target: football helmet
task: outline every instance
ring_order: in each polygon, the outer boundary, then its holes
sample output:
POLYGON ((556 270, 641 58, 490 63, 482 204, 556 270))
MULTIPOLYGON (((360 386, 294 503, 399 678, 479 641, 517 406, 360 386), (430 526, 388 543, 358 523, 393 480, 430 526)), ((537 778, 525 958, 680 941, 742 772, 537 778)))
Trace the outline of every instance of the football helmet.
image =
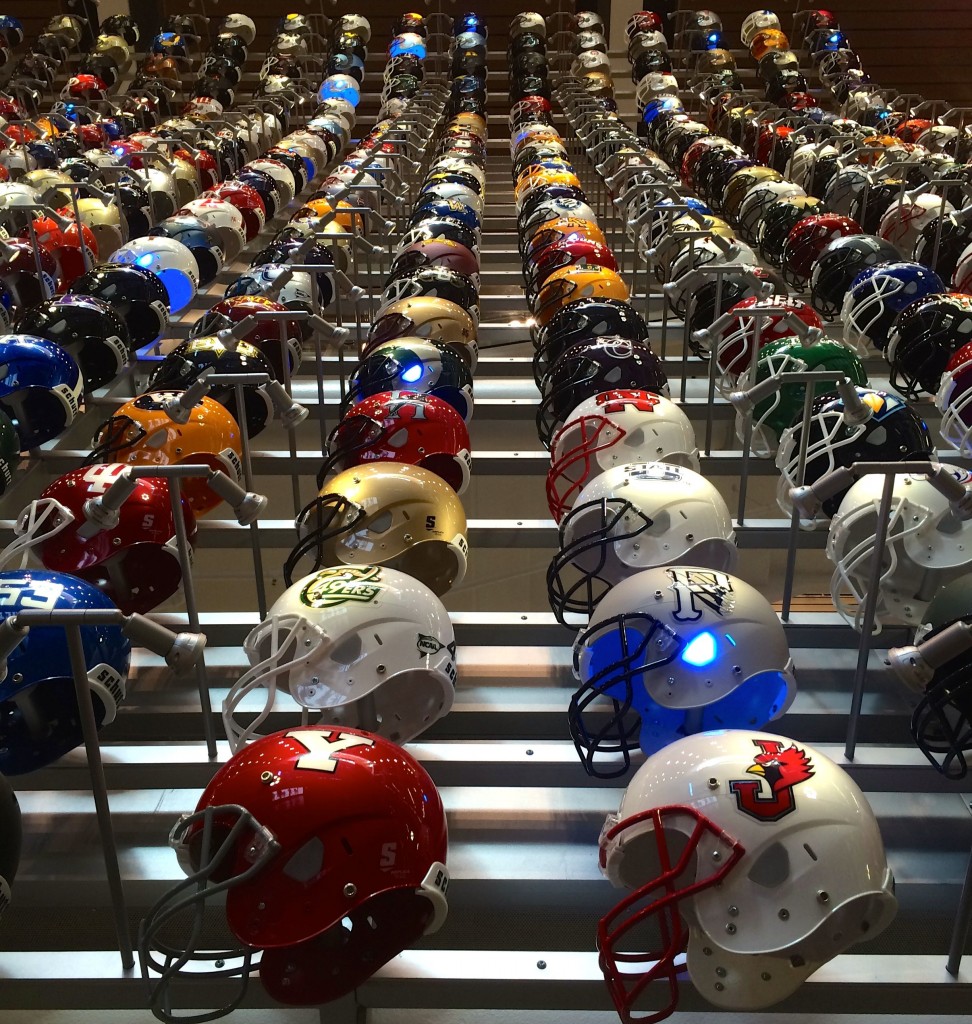
POLYGON ((391 278, 420 268, 440 266, 463 275, 472 280, 478 288, 480 266, 478 258, 473 250, 454 241, 443 238, 417 241, 397 252, 389 272, 391 278))
POLYGON ((862 792, 844 770, 808 746, 747 728, 683 737, 646 760, 628 785, 617 813, 608 816, 600 837, 600 868, 614 886, 630 890, 598 925, 599 964, 622 1020, 667 1018, 677 1007, 681 955, 687 951, 687 974, 702 997, 724 1010, 757 1010, 784 1000, 828 960, 885 929, 895 915, 894 879, 888 866, 877 821, 862 792), (661 934, 660 945, 631 952, 630 938, 661 934))
MULTIPOLYGON (((863 421, 846 415, 844 401, 839 392, 829 391, 816 397, 813 401, 803 480, 798 480, 799 452, 803 429, 801 417, 783 431, 775 462, 781 474, 777 490, 778 504, 787 516, 792 512, 790 490, 802 484, 811 485, 834 469, 851 466, 857 462, 889 462, 930 457, 933 447, 932 438, 925 423, 913 409, 897 395, 858 386, 856 390, 864 404, 867 416, 863 421)), ((836 512, 847 488, 822 503, 820 511, 813 520, 803 520, 801 524, 805 529, 829 521, 836 512)))
POLYGON ((728 573, 706 568, 681 565, 646 569, 621 581, 599 602, 586 629, 579 633, 573 647, 573 671, 580 684, 571 699, 568 716, 572 738, 587 773, 604 779, 624 775, 630 764, 630 751, 640 746, 649 755, 684 735, 712 728, 757 727, 784 714, 795 695, 792 661, 783 628, 771 605, 755 588, 728 573))
MULTIPOLYGON (((968 571, 968 546, 972 539, 972 522, 956 519, 947 500, 925 476, 900 474, 893 478, 892 501, 885 544, 879 555, 881 563, 874 631, 878 633, 883 625, 919 625, 935 590, 968 571)), ((826 553, 835 567, 831 582, 831 593, 837 612, 859 632, 863 626, 864 607, 874 558, 878 513, 886 477, 872 474, 860 478, 849 488, 831 522, 826 553)), ((948 466, 948 471, 963 485, 968 486, 972 477, 966 470, 948 466)))
POLYGON ((252 666, 231 688, 223 702, 223 720, 231 747, 235 752, 261 735, 257 732, 271 711, 278 688, 286 687, 299 706, 321 712, 328 722, 362 728, 401 744, 417 737, 452 708, 456 676, 456 647, 452 625, 441 601, 429 588, 407 574, 382 566, 342 567, 324 568, 296 581, 275 601, 263 623, 250 632, 243 645, 252 666), (244 726, 235 719, 236 712, 255 692, 265 691, 265 706, 244 726))
MULTIPOLYGON (((139 396, 123 404, 97 431, 92 452, 87 458, 86 463, 119 462, 128 465, 155 465, 200 464, 225 473, 238 483, 242 483, 242 452, 239 426, 226 409, 212 398, 205 396, 193 407, 188 423, 180 424, 171 419, 166 410, 165 401, 179 398, 181 392, 156 391, 139 396)), ((187 478, 182 483, 182 489, 194 514, 198 516, 214 509, 221 501, 204 478, 187 478)))
POLYGON ((697 472, 667 463, 653 462, 615 465, 590 480, 577 497, 571 509, 559 523, 559 548, 547 570, 548 598, 559 622, 567 626, 566 613, 590 616, 603 596, 623 579, 649 567, 674 564, 698 566, 727 572, 734 567, 737 553, 731 515, 718 491, 697 472))
POLYGON ((940 430, 943 440, 964 455, 972 451, 972 380, 972 342, 957 350, 948 362, 934 403, 942 415, 940 430))
MULTIPOLYGON (((288 319, 260 320, 241 340, 257 349, 272 367, 274 378, 285 381, 284 365, 291 378, 301 366, 303 332, 299 321, 288 319)), ((259 295, 240 295, 227 298, 217 303, 190 327, 189 337, 214 336, 223 330, 230 329, 255 313, 267 312, 284 313, 289 311, 283 304, 259 295)))
POLYGON ((13 423, 19 442, 19 450, 32 449, 56 437, 71 425, 78 415, 84 384, 78 364, 68 351, 47 338, 23 334, 0 334, 0 366, 4 370, 0 385, 0 411, 13 423))
POLYGON ((16 331, 22 334, 46 338, 68 352, 78 364, 86 386, 91 389, 103 386, 118 375, 129 360, 132 347, 127 326, 115 308, 107 302, 85 295, 67 295, 49 300, 22 313, 16 323, 16 331))
POLYGON ((740 31, 740 39, 743 46, 749 48, 755 36, 760 32, 766 30, 781 30, 781 25, 778 17, 773 11, 766 9, 751 12, 744 18, 740 31))
POLYGON ((460 494, 468 487, 471 465, 469 434, 465 423, 453 406, 434 395, 401 391, 379 393, 366 398, 351 408, 332 432, 328 442, 328 455, 318 475, 318 485, 323 486, 326 476, 333 471, 342 471, 367 462, 386 461, 414 464, 435 472, 460 494))
POLYGON ((377 345, 364 357, 349 378, 347 394, 342 407, 342 417, 351 406, 367 397, 389 391, 413 391, 437 396, 452 405, 467 423, 471 420, 473 409, 472 376, 466 363, 450 348, 445 345, 419 338, 405 337, 377 345))
POLYGON ((239 256, 246 242, 243 215, 236 207, 226 200, 217 198, 209 194, 205 194, 198 199, 193 200, 177 211, 176 216, 187 215, 195 217, 202 221, 205 225, 218 233, 221 248, 227 262, 232 262, 239 256))
POLYGON ((551 444, 551 464, 546 483, 548 506, 555 521, 560 522, 574 503, 579 493, 599 475, 614 467, 643 462, 662 462, 699 472, 699 457, 694 429, 685 413, 666 397, 643 390, 609 390, 585 399, 569 413, 564 425, 555 435, 551 444))
POLYGON ((123 265, 132 265, 148 270, 161 280, 168 298, 168 308, 171 315, 181 313, 188 307, 198 290, 199 284, 198 264, 194 255, 185 244, 171 238, 154 236, 131 240, 110 254, 107 262, 123 265))
MULTIPOLYGON (((86 537, 80 529, 86 525, 85 502, 103 495, 127 468, 120 463, 82 467, 56 478, 19 516, 14 527, 16 539, 3 554, 8 557, 31 547, 46 569, 75 576, 98 588, 125 614, 150 612, 177 591, 182 581, 168 481, 160 478, 136 478, 133 492, 120 507, 117 524, 86 537)), ((196 538, 196 522, 187 500, 182 497, 182 512, 186 535, 191 546, 196 538)))
POLYGON ((416 465, 384 461, 367 462, 337 474, 322 486, 320 495, 303 509, 296 519, 299 541, 286 560, 283 572, 289 586, 296 577, 295 570, 309 554, 315 570, 325 566, 359 566, 377 564, 407 573, 441 595, 460 583, 465 575, 468 553, 465 512, 454 490, 437 474, 416 465))
POLYGON ((546 372, 566 349, 577 342, 609 336, 623 338, 630 341, 649 343, 649 328, 641 315, 629 303, 614 299, 582 299, 568 304, 553 317, 544 329, 537 332, 534 363, 534 376, 538 383, 546 372))
POLYGON ((927 296, 906 306, 893 321, 885 354, 891 368, 890 384, 909 398, 917 398, 920 393, 936 394, 941 386, 942 378, 951 357, 972 340, 972 296, 953 292, 927 296))
MULTIPOLYGON (((5 775, 19 775, 47 766, 84 742, 66 637, 61 626, 32 626, 22 641, 7 658, 7 671, 0 685, 0 771, 5 775)), ((0 620, 26 610, 66 610, 115 611, 115 606, 103 592, 86 581, 64 573, 30 569, 0 571, 0 620)), ((131 647, 120 626, 83 624, 79 627, 96 725, 100 728, 112 721, 125 697, 131 647)))
MULTIPOLYGON (((967 653, 962 653, 935 669, 930 679, 917 682, 910 673, 904 681, 921 689, 922 695, 913 712, 911 730, 916 743, 934 767, 947 778, 957 780, 967 776, 970 746, 969 715, 967 688, 967 653)), ((967 621, 972 611, 970 596, 970 575, 966 573, 939 589, 928 606, 916 631, 914 641, 920 656, 922 643, 958 621, 967 621)))
POLYGON ((584 401, 606 391, 617 390, 641 390, 669 397, 668 380, 660 360, 647 343, 614 336, 601 336, 579 341, 566 349, 547 371, 539 385, 542 397, 536 418, 538 433, 543 444, 549 449, 556 431, 566 422, 568 415, 584 401))
POLYGON ((474 280, 443 266, 419 267, 389 280, 380 296, 380 306, 411 297, 429 296, 445 299, 465 309, 477 325, 479 320, 478 293, 474 280))
POLYGON ((170 301, 166 287, 158 276, 148 269, 132 264, 105 263, 96 266, 73 282, 68 291, 72 295, 88 295, 107 303, 113 307, 126 323, 134 347, 139 348, 157 341, 168 325, 170 301))
POLYGON ((733 390, 766 345, 795 335, 787 314, 793 314, 810 327, 822 327, 822 321, 816 312, 804 301, 787 295, 772 295, 765 297, 753 296, 740 300, 729 311, 744 313, 715 337, 718 388, 726 395, 733 390), (744 312, 755 307, 772 311, 756 315, 744 312))
POLYGON ((936 220, 955 212, 954 207, 941 196, 932 192, 924 192, 916 195, 909 192, 905 192, 890 204, 881 217, 877 231, 880 236, 894 245, 905 259, 909 259, 924 229, 936 220))
MULTIPOLYGON (((147 391, 183 391, 207 373, 226 374, 261 374, 275 380, 271 365, 255 347, 245 342, 239 342, 228 348, 219 337, 196 335, 179 344, 167 354, 151 376, 147 391)), ((241 423, 244 415, 249 437, 254 437, 263 431, 274 414, 272 400, 257 384, 243 384, 243 411, 238 408, 236 390, 233 386, 218 384, 211 385, 208 395, 225 407, 236 422, 241 423)))
POLYGON ((897 250, 892 244, 872 235, 862 234, 852 235, 837 238, 826 246, 813 264, 810 277, 811 303, 820 314, 828 319, 833 319, 841 313, 842 305, 852 283, 866 269, 898 258, 897 250))
POLYGON ((271 998, 295 1005, 320 1005, 350 993, 390 959, 442 925, 447 913, 447 825, 441 800, 428 773, 403 748, 381 737, 351 728, 314 725, 274 733, 244 747, 216 772, 194 811, 177 822, 169 837, 188 876, 156 901, 139 928, 139 954, 144 971, 162 975, 152 995, 152 1008, 159 1013, 170 1004, 169 984, 188 960, 196 976, 204 963, 219 977, 237 978, 240 990, 227 1006, 208 1015, 223 1016, 240 1003, 257 949, 261 982, 271 998), (187 903, 201 916, 214 896, 225 906, 226 923, 240 945, 234 967, 226 968, 227 952, 203 953, 194 948, 199 938, 198 923, 188 931, 180 949, 173 948, 172 918, 183 920, 187 903), (322 957, 334 970, 320 971, 322 957), (295 915, 296 900, 307 912, 295 915))
POLYGON ((868 342, 881 352, 887 348, 890 330, 897 315, 914 302, 945 291, 945 286, 936 273, 919 263, 897 260, 893 257, 861 271, 845 289, 841 311, 844 340, 862 354, 866 353, 868 342))
POLYGON ((590 268, 603 267, 614 272, 618 272, 618 265, 611 249, 589 240, 568 238, 545 247, 538 252, 533 260, 524 266, 525 288, 528 300, 534 299, 550 277, 559 270, 581 264, 590 268))
POLYGON ((372 324, 363 355, 368 355, 378 346, 390 341, 406 337, 415 337, 439 343, 455 351, 474 373, 478 360, 478 346, 476 338, 476 325, 470 315, 459 305, 446 299, 430 296, 419 296, 398 300, 381 306, 372 324))
POLYGON ((824 208, 822 201, 816 197, 804 195, 795 195, 777 199, 770 203, 765 210, 757 234, 757 246, 763 259, 772 266, 778 268, 782 267, 785 245, 791 230, 803 218, 822 212, 824 208))
MULTIPOLYGON (((770 376, 784 376, 788 373, 812 371, 834 371, 835 378, 842 375, 856 385, 868 386, 867 375, 858 356, 839 342, 825 339, 806 345, 797 337, 789 337, 764 345, 756 359, 754 383, 758 383, 770 376)), ((783 432, 801 416, 807 385, 802 383, 783 383, 776 393, 756 404, 752 413, 753 426, 752 453, 763 458, 776 451, 783 432)), ((815 396, 833 390, 835 382, 822 381, 813 386, 815 396)), ((741 441, 745 439, 744 416, 736 412, 736 435, 741 441)))
POLYGON ((541 329, 547 325, 556 313, 570 303, 583 299, 598 298, 627 302, 629 295, 627 285, 618 273, 605 267, 576 264, 553 272, 546 279, 536 298, 533 313, 537 328, 541 329))
POLYGON ((791 286, 799 287, 810 279, 814 265, 820 258, 825 248, 836 239, 851 235, 863 234, 861 227, 851 218, 836 214, 823 213, 804 217, 791 228, 784 244, 782 255, 782 268, 784 277, 791 286))

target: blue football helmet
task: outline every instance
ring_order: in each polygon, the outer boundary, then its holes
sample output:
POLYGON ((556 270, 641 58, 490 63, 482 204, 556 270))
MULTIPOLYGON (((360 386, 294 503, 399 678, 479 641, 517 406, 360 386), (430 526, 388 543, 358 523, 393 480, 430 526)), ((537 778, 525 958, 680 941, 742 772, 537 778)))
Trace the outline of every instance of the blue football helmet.
POLYGON ((4 375, 0 379, 0 410, 8 416, 14 425, 23 449, 33 448, 60 435, 77 417, 83 389, 82 375, 77 362, 65 349, 45 338, 22 334, 0 334, 0 366, 4 375))
POLYGON ((881 351, 886 349, 892 324, 897 315, 913 303, 930 295, 944 293, 947 288, 936 272, 919 263, 910 261, 890 261, 867 268, 855 277, 844 297, 841 312, 844 340, 862 352, 868 342, 881 351))
MULTIPOLYGON (((19 775, 47 766, 82 743, 83 739, 65 632, 60 626, 34 626, 7 659, 5 676, 0 683, 0 773, 19 775)), ((67 574, 43 570, 10 570, 0 572, 0 620, 25 610, 79 610, 112 611, 117 608, 101 590, 87 582, 67 574)), ((100 728, 113 720, 125 696, 130 657, 130 643, 118 625, 82 625, 80 631, 96 722, 100 728)))

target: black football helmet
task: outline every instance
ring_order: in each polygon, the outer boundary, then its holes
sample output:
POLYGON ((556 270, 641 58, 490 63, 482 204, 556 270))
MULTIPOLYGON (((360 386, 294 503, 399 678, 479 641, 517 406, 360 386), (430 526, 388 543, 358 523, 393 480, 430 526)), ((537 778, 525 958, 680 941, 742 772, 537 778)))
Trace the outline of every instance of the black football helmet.
POLYGON ((105 263, 96 266, 73 282, 67 291, 72 295, 89 295, 112 306, 126 323, 134 347, 141 347, 157 340, 167 327, 169 320, 169 297, 165 286, 157 275, 146 269, 130 264, 105 263))
POLYGON ((898 314, 892 326, 885 354, 891 368, 890 383, 909 398, 917 399, 922 392, 933 395, 937 393, 950 358, 960 348, 972 341, 972 296, 954 292, 929 296, 911 304, 898 314))
POLYGON ((838 238, 826 246, 814 264, 810 280, 811 305, 826 319, 833 319, 839 315, 844 296, 857 274, 868 267, 884 262, 898 259, 898 252, 895 246, 875 235, 865 234, 855 234, 838 238))

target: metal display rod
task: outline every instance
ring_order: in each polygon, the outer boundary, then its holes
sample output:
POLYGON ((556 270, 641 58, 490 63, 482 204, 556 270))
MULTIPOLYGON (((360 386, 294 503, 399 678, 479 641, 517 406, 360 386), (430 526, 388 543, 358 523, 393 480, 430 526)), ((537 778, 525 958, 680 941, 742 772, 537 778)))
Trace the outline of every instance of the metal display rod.
MULTIPOLYGON (((79 535, 89 537, 101 531, 113 529, 118 525, 121 508, 134 492, 136 480, 140 478, 162 478, 167 480, 173 518, 178 558, 180 565, 189 628, 197 633, 201 631, 192 573, 192 554, 187 538, 182 510, 181 480, 188 478, 205 478, 212 490, 231 505, 240 525, 253 524, 268 502, 265 497, 245 491, 226 474, 209 466, 187 464, 168 466, 131 466, 121 472, 103 494, 88 500, 84 505, 85 524, 79 528, 79 535)), ((195 665, 207 752, 210 759, 216 758, 216 742, 212 722, 210 695, 204 658, 200 657, 195 665)))
POLYGON ((127 923, 127 912, 111 818, 105 777, 85 660, 81 627, 87 625, 109 625, 121 627, 122 633, 134 643, 164 658, 173 671, 182 672, 192 667, 202 655, 206 640, 200 633, 176 633, 138 614, 126 616, 121 611, 64 609, 52 611, 26 610, 17 612, 0 622, 0 665, 5 675, 7 659, 26 637, 32 627, 48 626, 61 627, 65 632, 87 758, 96 813, 122 966, 127 971, 134 966, 133 946, 127 923))

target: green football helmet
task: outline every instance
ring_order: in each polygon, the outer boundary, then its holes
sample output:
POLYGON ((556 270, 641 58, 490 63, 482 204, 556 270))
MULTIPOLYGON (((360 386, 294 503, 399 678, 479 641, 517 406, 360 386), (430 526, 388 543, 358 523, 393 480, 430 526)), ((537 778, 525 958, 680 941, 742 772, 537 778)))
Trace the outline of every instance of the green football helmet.
MULTIPOLYGON (((839 342, 825 339, 806 345, 795 335, 764 345, 757 358, 754 384, 774 375, 812 371, 833 371, 835 376, 833 380, 819 382, 813 386, 815 396, 834 390, 836 378, 841 375, 850 379, 855 385, 868 386, 868 379, 860 359, 854 352, 839 342)), ((753 413, 752 451, 755 456, 766 457, 775 454, 784 430, 793 425, 803 416, 806 383, 792 383, 782 385, 776 393, 756 404, 753 413)), ((736 431, 740 441, 744 440, 744 418, 737 412, 736 431)))

